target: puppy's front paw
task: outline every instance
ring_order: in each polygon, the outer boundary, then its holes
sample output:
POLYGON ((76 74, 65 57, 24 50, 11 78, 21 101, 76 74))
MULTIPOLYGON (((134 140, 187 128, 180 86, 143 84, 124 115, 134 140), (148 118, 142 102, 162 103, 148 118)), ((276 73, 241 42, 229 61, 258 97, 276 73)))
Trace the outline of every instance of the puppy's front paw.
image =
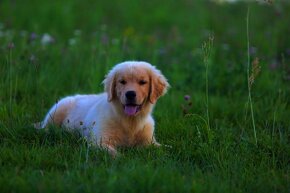
POLYGON ((172 146, 164 144, 161 144, 157 142, 153 142, 152 145, 154 145, 156 147, 161 147, 172 148, 172 146))
POLYGON ((100 147, 106 151, 107 151, 110 156, 115 159, 117 157, 118 157, 119 154, 118 153, 114 146, 107 144, 101 144, 100 147))
POLYGON ((161 147, 161 144, 155 141, 154 142, 153 140, 152 145, 156 147, 161 147))
POLYGON ((119 154, 116 149, 112 148, 113 149, 107 149, 108 152, 110 156, 114 159, 120 156, 119 155, 119 154))

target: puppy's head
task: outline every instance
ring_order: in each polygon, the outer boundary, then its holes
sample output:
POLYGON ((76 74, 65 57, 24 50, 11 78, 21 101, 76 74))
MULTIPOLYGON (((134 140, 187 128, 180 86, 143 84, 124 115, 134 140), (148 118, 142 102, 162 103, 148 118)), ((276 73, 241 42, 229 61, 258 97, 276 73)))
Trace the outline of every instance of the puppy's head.
POLYGON ((133 61, 131 62, 124 62, 117 65, 110 71, 103 82, 108 96, 108 101, 110 102, 114 101, 121 108, 125 115, 132 116, 136 116, 141 112, 146 110, 150 104, 154 104, 160 96, 164 95, 168 89, 169 85, 165 77, 161 73, 160 71, 150 64, 145 62, 137 62, 133 61))

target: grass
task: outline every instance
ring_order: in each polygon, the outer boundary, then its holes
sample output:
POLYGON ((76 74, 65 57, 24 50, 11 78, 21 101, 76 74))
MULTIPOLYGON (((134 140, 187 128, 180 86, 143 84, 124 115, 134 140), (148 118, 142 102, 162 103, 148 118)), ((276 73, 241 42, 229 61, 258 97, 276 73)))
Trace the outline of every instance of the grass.
MULTIPOLYGON (((251 90, 251 86, 250 77, 251 77, 250 72, 250 53, 250 48, 249 31, 249 22, 250 8, 248 7, 246 19, 247 43, 247 75, 248 93, 248 100, 250 107, 252 123, 253 130, 254 132, 255 143, 257 146, 257 140, 256 127, 254 115, 253 106, 251 90)), ((253 66, 252 69, 254 69, 253 66)), ((254 82, 254 77, 253 80, 254 82)))
POLYGON ((286 1, 274 1, 272 5, 240 2, 232 4, 217 4, 211 1, 163 0, 159 1, 50 1, 46 0, 26 2, 18 0, 14 1, 3 0, 0 4, 0 184, 1 192, 290 192, 289 166, 290 154, 289 142, 290 124, 289 120, 290 112, 289 98, 290 90, 290 38, 289 40, 290 4, 286 1), (167 95, 159 100, 154 112, 156 123, 156 136, 159 143, 171 145, 173 148, 139 148, 119 149, 122 155, 113 161, 105 152, 89 147, 78 134, 65 132, 60 128, 50 128, 49 132, 37 131, 32 127, 32 123, 42 120, 45 114, 54 102, 64 96, 76 93, 97 93, 103 90, 101 83, 105 75, 112 66, 124 60, 145 60, 157 66, 167 77, 172 87, 167 95), (248 94, 248 83, 247 65, 252 63, 247 58, 248 38, 250 59, 260 58, 261 71, 251 87, 253 114, 247 109, 248 94), (215 38, 206 74, 203 58, 202 45, 213 32, 215 38), (247 6, 252 10, 249 19, 249 34, 247 38, 246 29, 247 6), (46 43, 42 41, 44 33, 51 36, 46 43), (251 120, 255 116, 256 139, 251 120), (184 101, 184 95, 191 95, 190 101, 184 101), (182 107, 186 107, 185 115, 182 107))
POLYGON ((211 54, 211 50, 213 46, 214 35, 210 35, 207 41, 204 42, 202 46, 203 54, 203 60, 205 67, 205 84, 206 90, 205 88, 206 98, 206 103, 205 101, 206 107, 206 112, 207 124, 209 131, 210 129, 209 112, 209 91, 208 78, 209 66, 209 62, 211 54))

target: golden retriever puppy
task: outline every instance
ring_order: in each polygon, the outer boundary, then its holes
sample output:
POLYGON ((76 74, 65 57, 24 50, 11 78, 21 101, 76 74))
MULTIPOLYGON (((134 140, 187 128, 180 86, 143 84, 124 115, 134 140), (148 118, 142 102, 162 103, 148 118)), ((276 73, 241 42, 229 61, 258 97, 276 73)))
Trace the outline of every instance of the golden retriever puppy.
POLYGON ((145 146, 151 144, 159 146, 160 145, 156 140, 154 136, 154 120, 151 114, 155 103, 159 97, 165 94, 169 86, 167 81, 160 71, 150 64, 146 62, 134 61, 128 61, 116 65, 107 75, 103 83, 105 88, 105 92, 97 95, 78 95, 65 97, 55 104, 49 111, 41 124, 41 128, 44 128, 51 124, 62 126, 68 129, 77 129, 91 143, 106 149, 113 157, 117 153, 116 148, 122 146, 134 146, 141 145, 145 146))

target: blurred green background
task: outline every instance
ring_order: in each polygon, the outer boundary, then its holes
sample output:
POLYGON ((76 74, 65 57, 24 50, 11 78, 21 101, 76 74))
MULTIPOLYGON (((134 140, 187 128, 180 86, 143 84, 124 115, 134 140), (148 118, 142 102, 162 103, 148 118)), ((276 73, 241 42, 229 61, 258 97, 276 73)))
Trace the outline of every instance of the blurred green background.
POLYGON ((0 186, 3 192, 117 192, 289 192, 289 166, 290 152, 289 148, 290 116, 289 100, 290 88, 290 26, 290 1, 240 1, 229 3, 220 1, 192 0, 161 0, 157 1, 125 0, 121 1, 41 0, 1 0, 0 5, 0 175, 0 186), (120 149, 123 155, 116 160, 111 160, 104 152, 87 146, 78 135, 73 135, 58 128, 52 128, 50 132, 35 131, 30 124, 41 120, 54 102, 64 96, 79 93, 97 93, 103 91, 102 81, 105 75, 112 66, 125 60, 145 60, 158 67, 168 79, 171 87, 167 95, 160 99, 153 114, 156 120, 156 136, 160 143, 172 145, 172 149, 160 148, 120 149), (257 146, 255 140, 248 103, 247 64, 247 54, 249 50, 251 69, 254 59, 259 58, 260 71, 255 77, 251 90, 257 134, 257 146), (209 64, 207 77, 202 46, 210 37, 214 37, 209 64), (204 121, 206 117, 206 77, 209 84, 209 112, 210 128, 204 121), (250 49, 247 50, 246 16, 249 8, 249 35, 250 49), (189 101, 184 100, 185 95, 191 96, 189 101))

